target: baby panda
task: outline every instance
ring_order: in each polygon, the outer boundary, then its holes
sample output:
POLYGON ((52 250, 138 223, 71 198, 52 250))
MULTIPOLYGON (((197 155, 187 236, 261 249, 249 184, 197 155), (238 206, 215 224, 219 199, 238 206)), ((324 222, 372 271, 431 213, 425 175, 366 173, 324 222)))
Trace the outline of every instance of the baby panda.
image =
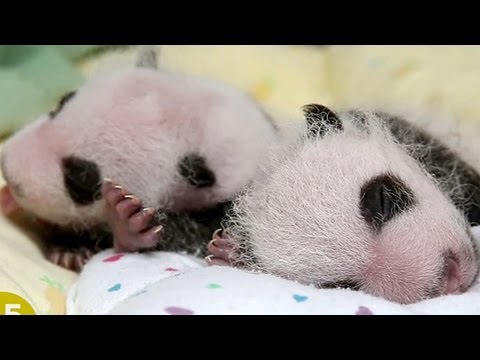
POLYGON ((119 251, 134 251, 156 247, 165 250, 183 250, 197 254, 206 254, 206 244, 218 227, 229 203, 254 177, 258 161, 277 137, 276 125, 254 100, 239 90, 217 82, 197 77, 171 73, 156 68, 156 56, 150 51, 146 56, 144 52, 135 67, 93 77, 76 91, 65 95, 55 110, 43 115, 11 137, 2 147, 1 168, 9 190, 3 193, 10 201, 48 226, 48 256, 54 263, 79 271, 94 251, 113 246, 119 251), (123 201, 119 208, 127 212, 137 208, 141 202, 147 209, 138 214, 135 231, 141 231, 155 223, 155 229, 141 238, 118 236, 114 244, 108 218, 102 183, 105 178, 113 180, 105 182, 123 201))
POLYGON ((480 256, 470 227, 480 224, 480 163, 468 163, 457 150, 427 131, 428 127, 413 123, 393 113, 366 111, 335 112, 324 106, 313 104, 305 106, 306 128, 303 136, 271 155, 262 167, 268 176, 258 178, 236 199, 223 224, 224 232, 216 232, 208 247, 211 253, 210 264, 241 266, 324 288, 347 288, 358 290, 396 302, 407 304, 446 294, 458 294, 466 291, 476 279, 480 264, 480 256))

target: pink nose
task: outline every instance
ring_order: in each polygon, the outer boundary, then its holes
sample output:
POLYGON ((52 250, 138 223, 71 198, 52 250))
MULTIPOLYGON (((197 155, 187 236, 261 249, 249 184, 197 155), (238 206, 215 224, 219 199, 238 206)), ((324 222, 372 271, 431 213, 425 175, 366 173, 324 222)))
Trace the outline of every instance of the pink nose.
POLYGON ((460 268, 457 261, 452 258, 447 258, 447 271, 446 284, 444 294, 456 294, 460 293, 460 278, 461 280, 460 268))

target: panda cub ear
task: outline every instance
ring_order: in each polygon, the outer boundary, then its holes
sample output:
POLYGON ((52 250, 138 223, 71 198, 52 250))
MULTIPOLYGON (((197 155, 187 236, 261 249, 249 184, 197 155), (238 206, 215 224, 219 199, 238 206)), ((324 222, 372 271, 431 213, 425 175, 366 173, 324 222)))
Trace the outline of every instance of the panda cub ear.
POLYGON ((143 68, 158 69, 158 51, 156 48, 152 47, 145 47, 139 51, 135 65, 136 67, 143 68))
POLYGON ((342 131, 343 127, 342 123, 337 114, 325 106, 317 104, 309 104, 302 107, 307 124, 307 128, 308 136, 312 138, 323 137, 327 132, 332 131, 342 131))

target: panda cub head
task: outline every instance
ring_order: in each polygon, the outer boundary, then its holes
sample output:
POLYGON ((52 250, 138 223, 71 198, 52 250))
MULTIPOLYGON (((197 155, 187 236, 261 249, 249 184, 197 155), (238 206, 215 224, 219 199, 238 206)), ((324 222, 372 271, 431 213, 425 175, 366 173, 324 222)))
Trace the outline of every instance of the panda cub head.
POLYGON ((141 198, 145 205, 172 211, 200 210, 230 199, 246 185, 255 172, 257 159, 276 135, 274 127, 256 102, 240 91, 220 83, 197 77, 170 73, 156 68, 156 56, 151 53, 142 53, 135 67, 95 76, 76 91, 65 95, 55 109, 39 118, 12 136, 3 146, 1 161, 2 171, 14 200, 22 208, 39 218, 55 225, 78 228, 87 228, 104 223, 100 185, 103 178, 111 178, 141 198))
POLYGON ((235 260, 255 269, 324 288, 344 287, 362 291, 400 303, 410 303, 444 294, 465 292, 476 278, 479 265, 479 254, 469 227, 464 217, 420 164, 392 137, 382 121, 374 113, 362 112, 335 113, 322 105, 309 105, 305 107, 306 123, 305 135, 281 151, 273 153, 264 166, 267 176, 252 184, 237 200, 225 224, 226 230, 236 243, 235 260))

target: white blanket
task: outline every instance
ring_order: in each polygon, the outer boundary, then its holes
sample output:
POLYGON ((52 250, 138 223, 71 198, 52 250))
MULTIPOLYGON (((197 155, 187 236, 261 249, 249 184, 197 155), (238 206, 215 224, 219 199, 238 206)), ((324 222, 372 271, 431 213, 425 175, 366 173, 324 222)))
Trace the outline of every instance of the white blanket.
POLYGON ((67 300, 67 314, 150 314, 169 315, 236 314, 332 314, 359 315, 404 314, 480 314, 480 284, 478 280, 468 293, 460 295, 450 295, 409 305, 400 305, 360 292, 343 289, 318 289, 269 275, 254 273, 227 267, 207 267, 204 261, 185 255, 163 252, 157 252, 145 254, 114 254, 110 249, 96 255, 85 267, 77 282, 69 292, 67 300))

